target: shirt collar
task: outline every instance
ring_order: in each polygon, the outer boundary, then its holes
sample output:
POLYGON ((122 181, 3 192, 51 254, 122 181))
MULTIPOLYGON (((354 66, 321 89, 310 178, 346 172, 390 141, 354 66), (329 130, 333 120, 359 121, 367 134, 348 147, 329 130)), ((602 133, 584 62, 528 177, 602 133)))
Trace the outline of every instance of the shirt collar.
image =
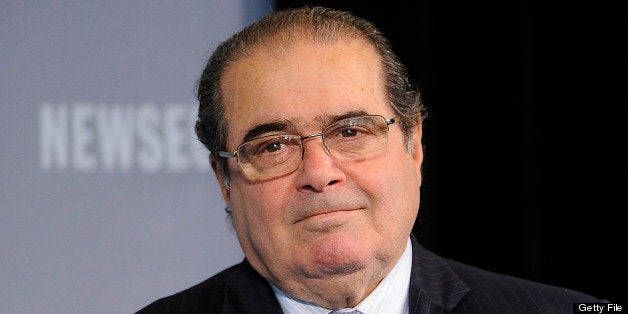
MULTIPOLYGON (((412 246, 409 238, 404 252, 397 263, 390 272, 380 283, 373 292, 358 304, 355 308, 366 314, 377 313, 409 313, 409 308, 408 295, 412 265, 412 246)), ((271 286, 281 306, 284 313, 300 313, 327 314, 330 310, 319 306, 313 303, 307 302, 293 298, 271 284, 271 286)))

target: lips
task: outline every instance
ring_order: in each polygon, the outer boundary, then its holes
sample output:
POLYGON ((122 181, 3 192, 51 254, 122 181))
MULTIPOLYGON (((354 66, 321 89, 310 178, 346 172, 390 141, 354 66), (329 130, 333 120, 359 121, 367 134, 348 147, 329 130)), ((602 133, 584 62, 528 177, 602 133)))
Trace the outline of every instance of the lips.
POLYGON ((342 213, 354 211, 359 209, 352 208, 350 209, 323 209, 315 211, 310 212, 309 215, 307 215, 299 219, 297 219, 295 223, 298 223, 311 218, 321 217, 322 218, 325 216, 330 216, 336 213, 342 213))

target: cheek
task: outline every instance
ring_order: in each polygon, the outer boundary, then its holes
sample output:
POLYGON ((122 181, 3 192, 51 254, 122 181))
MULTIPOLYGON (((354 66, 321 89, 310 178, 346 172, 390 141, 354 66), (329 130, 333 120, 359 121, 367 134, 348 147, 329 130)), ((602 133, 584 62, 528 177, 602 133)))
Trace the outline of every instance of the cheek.
POLYGON ((385 219, 380 223, 399 223, 399 220, 412 220, 418 210, 419 204, 419 200, 420 174, 417 174, 415 164, 410 154, 392 156, 387 156, 376 163, 369 165, 365 165, 366 168, 361 171, 357 171, 355 176, 357 184, 369 194, 376 207, 382 209, 376 215, 381 219, 385 219), (364 174, 368 172, 368 176, 364 174))
POLYGON ((262 183, 253 185, 239 184, 237 186, 233 185, 231 200, 231 204, 236 224, 240 227, 242 231, 258 233, 267 233, 277 229, 268 226, 279 226, 285 218, 283 214, 283 209, 288 199, 286 188, 282 189, 273 184, 265 183, 262 183))

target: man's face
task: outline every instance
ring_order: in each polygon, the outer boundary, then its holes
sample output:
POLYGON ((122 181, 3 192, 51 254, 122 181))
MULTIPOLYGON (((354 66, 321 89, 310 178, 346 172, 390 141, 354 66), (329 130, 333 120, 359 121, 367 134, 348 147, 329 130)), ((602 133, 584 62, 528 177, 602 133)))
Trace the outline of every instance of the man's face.
MULTIPOLYGON (((322 295, 358 282, 362 287, 355 297, 369 293, 398 260, 404 250, 418 211, 422 156, 420 126, 415 130, 413 154, 407 151, 400 125, 390 124, 387 146, 375 156, 364 160, 339 160, 326 152, 319 137, 306 140, 303 159, 298 169, 283 176, 260 181, 248 180, 232 157, 228 161, 231 189, 223 189, 223 194, 232 211, 237 234, 246 257, 257 271, 274 284, 296 297, 315 302, 322 295)), ((387 100, 383 84, 380 58, 372 47, 361 41, 341 41, 331 44, 315 44, 308 41, 299 41, 271 51, 266 48, 256 48, 251 56, 238 60, 224 74, 222 84, 228 128, 227 149, 233 152, 251 129, 267 124, 268 134, 289 133, 304 136, 319 132, 342 115, 358 112, 390 118, 395 115, 387 100)))

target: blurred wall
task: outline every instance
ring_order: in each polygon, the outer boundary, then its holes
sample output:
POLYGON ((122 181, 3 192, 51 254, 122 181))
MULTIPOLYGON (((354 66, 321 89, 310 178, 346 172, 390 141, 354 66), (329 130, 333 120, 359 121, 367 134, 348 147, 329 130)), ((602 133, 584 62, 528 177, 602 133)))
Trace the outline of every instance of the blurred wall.
POLYGON ((272 10, 270 1, 140 1, 74 2, 62 1, 0 2, 0 139, 2 156, 0 163, 0 313, 130 313, 159 298, 190 286, 240 260, 242 256, 235 234, 228 227, 222 197, 207 162, 207 151, 196 141, 192 128, 196 107, 194 92, 195 84, 212 49, 231 34, 272 10))

